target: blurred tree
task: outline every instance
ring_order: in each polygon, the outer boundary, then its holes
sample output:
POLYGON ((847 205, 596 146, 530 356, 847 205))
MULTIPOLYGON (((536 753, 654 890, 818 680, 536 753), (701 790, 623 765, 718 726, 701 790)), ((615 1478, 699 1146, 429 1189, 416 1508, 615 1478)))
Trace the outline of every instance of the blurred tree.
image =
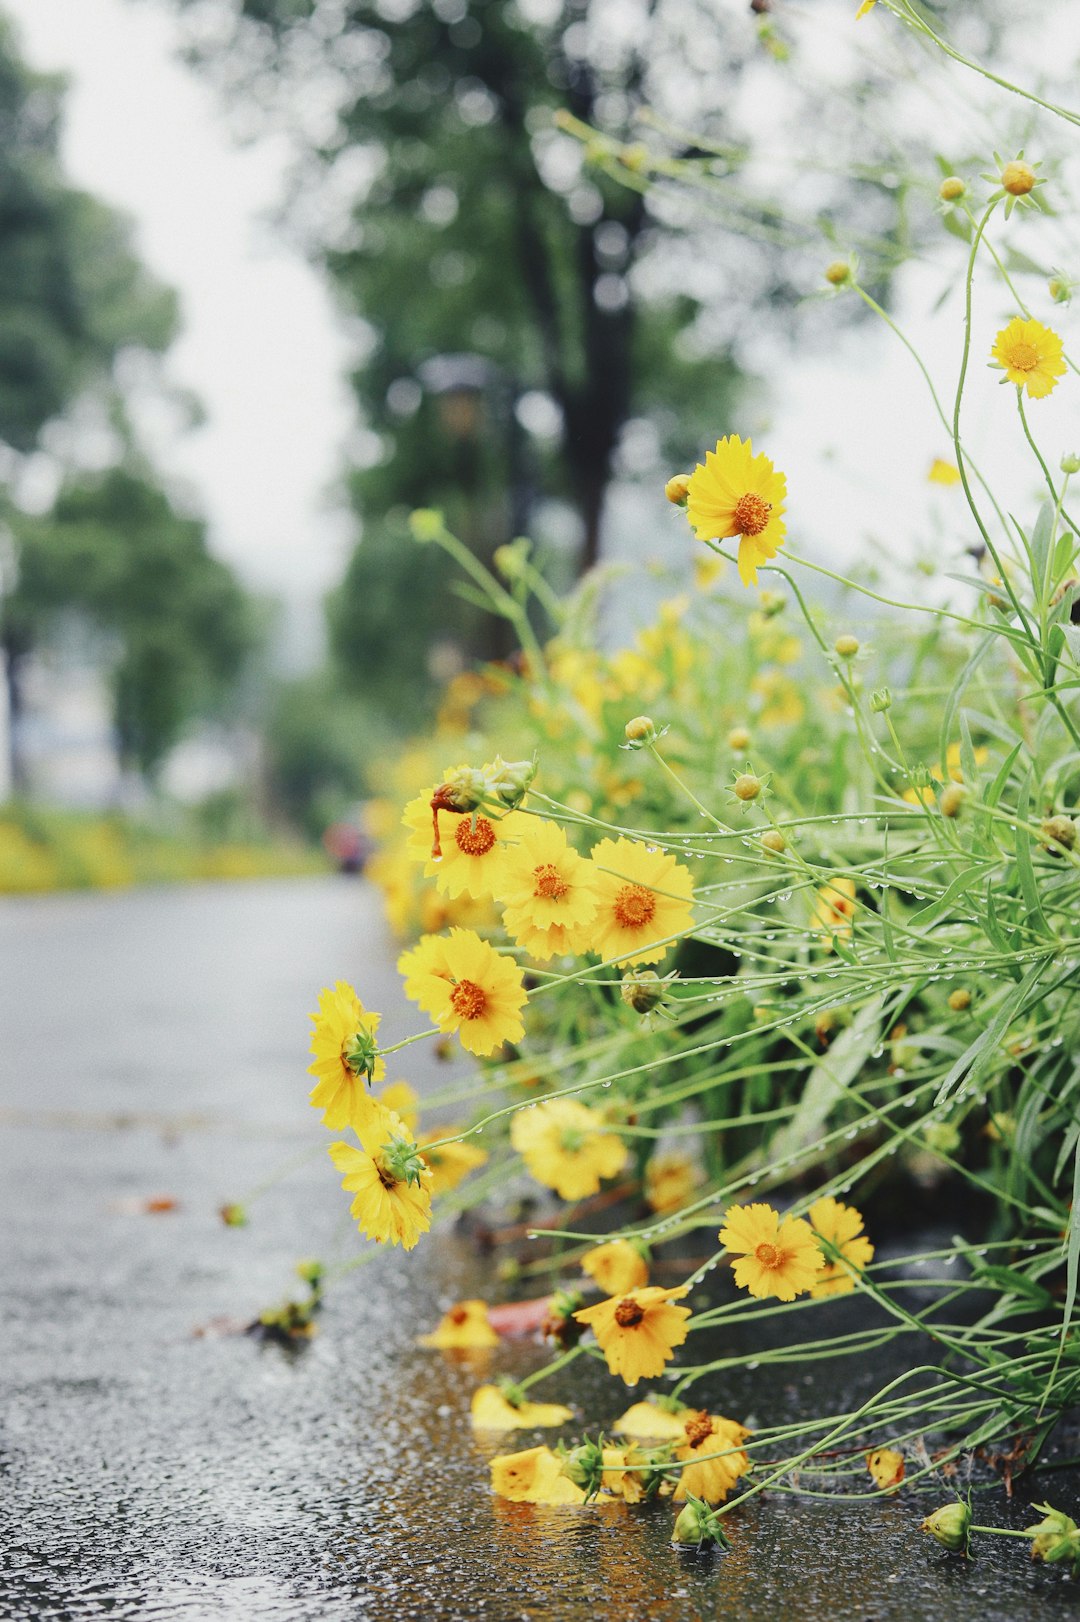
POLYGON ((10 515, 19 557, 18 578, 4 605, 5 626, 22 646, 38 645, 58 619, 74 610, 104 634, 113 691, 117 749, 123 763, 152 777, 191 716, 222 706, 257 639, 257 626, 249 602, 229 569, 207 552, 203 522, 177 513, 162 490, 144 477, 121 468, 97 477, 71 478, 46 516, 10 515))
POLYGON ((389 746, 388 731, 373 718, 370 708, 344 696, 328 670, 281 685, 273 698, 265 726, 266 775, 273 803, 283 811, 294 827, 314 838, 371 788, 368 773, 372 764, 389 746))

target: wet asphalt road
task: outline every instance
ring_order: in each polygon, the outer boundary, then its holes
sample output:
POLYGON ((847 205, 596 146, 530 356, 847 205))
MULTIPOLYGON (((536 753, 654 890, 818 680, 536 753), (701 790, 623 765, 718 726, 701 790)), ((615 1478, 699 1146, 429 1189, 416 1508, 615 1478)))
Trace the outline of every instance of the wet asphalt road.
MULTIPOLYGON (((827 1502, 762 1501, 741 1515, 732 1554, 688 1556, 670 1550, 668 1508, 545 1510, 493 1501, 487 1487, 488 1448, 471 1437, 466 1408, 479 1376, 532 1369, 545 1355, 530 1343, 504 1346, 487 1370, 416 1349, 413 1336, 455 1297, 494 1289, 463 1237, 439 1233, 410 1256, 381 1255, 332 1291, 317 1339, 296 1352, 220 1330, 288 1294, 298 1257, 348 1255, 355 1244, 306 1094, 306 1016, 322 983, 352 977, 394 1037, 412 1029, 374 896, 363 884, 330 878, 0 902, 0 1223, 4 1266, 0 1335, 0 1619, 236 1619, 271 1622, 336 1622, 340 1618, 604 1622, 725 1622, 1058 1619, 1077 1613, 1080 1590, 1059 1572, 1033 1567, 1022 1545, 1001 1540, 970 1565, 948 1558, 916 1530, 927 1504, 896 1499, 852 1513, 827 1502), (310 1156, 260 1202, 248 1229, 224 1229, 215 1210, 310 1149, 310 1156), (139 1204, 167 1196, 177 1208, 151 1216, 139 1204)), ((793 1413, 815 1393, 814 1376, 741 1374, 710 1397, 730 1413, 793 1413)), ((592 1368, 549 1394, 582 1406, 593 1432, 624 1404, 613 1384, 592 1368)), ((830 1389, 872 1390, 879 1370, 830 1371, 830 1389)), ((437 1075, 433 1056, 410 1049, 408 1078, 423 1089, 437 1075)), ((1054 1501, 1077 1511, 1076 1476, 1053 1477, 1054 1501)), ((1004 1525, 1027 1524, 1027 1506, 999 1505, 1004 1525)))

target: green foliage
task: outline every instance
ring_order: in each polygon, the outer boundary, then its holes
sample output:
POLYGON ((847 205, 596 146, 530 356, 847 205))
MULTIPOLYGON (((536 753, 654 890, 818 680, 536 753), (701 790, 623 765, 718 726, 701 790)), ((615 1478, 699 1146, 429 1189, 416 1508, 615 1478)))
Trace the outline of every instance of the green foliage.
POLYGON ((388 742, 387 728, 374 719, 369 706, 343 697, 329 673, 324 671, 279 687, 265 724, 266 769, 272 798, 296 828, 315 838, 355 800, 370 790, 372 765, 388 742))

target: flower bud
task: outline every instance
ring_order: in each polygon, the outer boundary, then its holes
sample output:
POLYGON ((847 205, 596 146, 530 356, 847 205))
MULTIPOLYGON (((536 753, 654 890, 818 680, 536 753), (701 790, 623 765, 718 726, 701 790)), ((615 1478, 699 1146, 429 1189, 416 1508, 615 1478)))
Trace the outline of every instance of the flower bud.
POLYGON ((869 701, 869 706, 872 712, 879 713, 886 711, 891 707, 892 701, 891 690, 886 686, 873 691, 869 701))
POLYGON ((941 1506, 921 1522, 921 1530, 930 1534, 941 1546, 953 1552, 967 1552, 972 1516, 970 1508, 962 1499, 941 1506))
POLYGON ((480 775, 489 794, 493 795, 507 808, 516 809, 524 799, 536 776, 538 768, 536 758, 509 763, 496 756, 494 761, 484 767, 480 775))
POLYGON ((312 1258, 300 1261, 296 1265, 295 1271, 298 1277, 309 1285, 313 1294, 318 1295, 321 1289, 326 1270, 325 1265, 321 1260, 312 1258))
POLYGON ((667 983, 655 971, 647 969, 630 970, 623 978, 620 987, 621 999, 625 1005, 642 1015, 652 1012, 663 1000, 667 983))
POLYGON ((1062 815, 1055 815, 1043 820, 1041 827, 1044 842, 1053 855, 1057 853, 1052 849, 1055 845, 1070 851, 1076 846, 1077 833, 1076 823, 1069 817, 1062 815))
POLYGON ((604 1465, 602 1439, 597 1442, 587 1441, 569 1451, 560 1448, 561 1464, 561 1474, 583 1490, 588 1498, 595 1497, 603 1484, 603 1471, 604 1465))
POLYGON ((585 1325, 576 1322, 574 1314, 584 1306, 584 1297, 578 1290, 557 1290, 550 1299, 547 1312, 541 1326, 541 1335, 566 1351, 578 1343, 585 1331, 585 1325))
POLYGON ((830 263, 824 271, 824 278, 835 287, 840 287, 851 280, 851 268, 848 262, 838 260, 830 263))
POLYGON ((939 197, 946 202, 954 202, 965 196, 967 189, 965 182, 957 176, 949 176, 942 181, 939 190, 939 197))
POLYGON ((234 1202, 228 1202, 219 1207, 218 1214, 224 1225, 232 1227, 239 1227, 246 1226, 248 1222, 248 1215, 246 1209, 242 1204, 234 1202))
POLYGON ((1059 464, 1062 472, 1070 476, 1074 475, 1080 471, 1080 454, 1076 453, 1064 453, 1059 464))
POLYGON ((688 1493, 686 1501, 675 1522, 672 1539, 673 1545, 679 1547, 700 1547, 707 1542, 715 1542, 725 1550, 731 1547, 718 1515, 702 1500, 688 1493))
POLYGON ((844 659, 851 659, 858 653, 860 645, 857 638, 849 634, 843 634, 836 639, 834 646, 836 653, 844 659))
POLYGON ((635 172, 641 172, 647 168, 649 161, 649 151, 643 144, 638 143, 622 147, 618 153, 618 157, 623 166, 635 172))
POLYGON ((759 609, 768 618, 773 618, 780 614, 786 606, 786 599, 783 594, 767 587, 759 592, 759 609))
POLYGON ((950 783, 944 789, 939 800, 939 808, 943 816, 949 819, 954 819, 959 816, 967 797, 967 791, 962 784, 950 783))
POLYGON ((1036 174, 1032 167, 1021 159, 1011 161, 1004 166, 1000 175, 1000 183, 1006 192, 1015 197, 1026 196, 1036 184, 1036 174))
POLYGON ((761 835, 760 843, 763 848, 777 855, 783 853, 787 848, 787 843, 782 834, 777 829, 769 829, 761 835))
POLYGON ((923 1128, 923 1138, 930 1151, 947 1155, 953 1154, 960 1147, 961 1137, 957 1127, 950 1122, 940 1121, 929 1121, 923 1128))
POLYGON ((1060 272, 1056 272, 1048 281, 1048 292, 1055 303, 1066 304, 1070 302, 1074 284, 1071 280, 1060 272))
POLYGON ((963 987, 957 987, 948 996, 948 1006, 955 1012, 962 1012, 969 1008, 972 1000, 970 991, 963 987))
POLYGON ((747 772, 739 775, 736 779, 734 785, 734 792, 737 798, 745 803, 751 802, 758 798, 762 790, 762 784, 760 779, 752 773, 747 772))
POLYGON ((436 542, 445 531, 444 514, 434 509, 417 509, 410 514, 409 521, 413 539, 421 543, 436 542))
POLYGON ((742 752, 749 748, 751 743, 751 735, 748 729, 742 726, 736 726, 727 734, 727 746, 735 752, 742 752))
POLYGON ((639 748, 646 747, 656 741, 658 735, 655 724, 651 718, 640 714, 626 723, 624 730, 624 735, 629 746, 639 748))
POLYGON ((675 506, 686 507, 691 475, 683 473, 673 476, 666 482, 664 490, 666 499, 675 506))
POLYGON ((1072 1565, 1074 1575, 1080 1574, 1080 1532, 1072 1518, 1046 1504, 1036 1504, 1035 1508, 1044 1512, 1046 1519, 1025 1531, 1032 1539, 1031 1552, 1032 1558, 1049 1564, 1068 1563, 1072 1565))

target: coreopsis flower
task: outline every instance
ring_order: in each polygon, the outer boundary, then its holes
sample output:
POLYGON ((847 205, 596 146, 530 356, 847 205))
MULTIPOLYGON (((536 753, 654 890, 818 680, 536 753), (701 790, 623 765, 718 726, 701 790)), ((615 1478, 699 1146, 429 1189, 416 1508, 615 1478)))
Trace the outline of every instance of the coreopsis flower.
POLYGON ((452 979, 446 956, 447 936, 427 933, 422 936, 415 946, 402 953, 397 960, 397 970, 403 977, 405 994, 425 1012, 432 1015, 434 1003, 440 1001, 445 987, 452 979))
POLYGON ((572 1409, 559 1404, 531 1402, 511 1387, 504 1389, 491 1384, 480 1386, 473 1395, 470 1412, 473 1429, 500 1430, 550 1428, 564 1424, 573 1417, 572 1409))
POLYGON ((507 843, 517 835, 526 818, 522 813, 508 812, 500 817, 488 816, 479 811, 457 812, 443 809, 439 812, 440 855, 432 855, 432 794, 428 791, 407 802, 401 820, 410 831, 405 849, 414 861, 423 862, 425 877, 435 878, 437 889, 452 898, 464 895, 480 900, 490 897, 498 892, 507 843))
POLYGON ((585 1492, 564 1475, 560 1458, 545 1445, 493 1458, 490 1465, 493 1492, 510 1502, 522 1502, 546 1505, 580 1505, 586 1502, 585 1492))
POLYGON ((590 931, 590 948, 606 960, 622 964, 651 963, 661 960, 670 951, 674 937, 687 932, 693 923, 693 890, 690 872, 671 855, 635 840, 604 838, 590 851, 598 913, 590 931))
POLYGON ((997 334, 992 351, 992 362, 1004 371, 1004 380, 1025 389, 1030 398, 1042 398, 1049 395, 1066 369, 1061 338, 1051 329, 1034 319, 1015 318, 997 334))
POLYGON ((598 1285, 605 1295, 612 1296, 647 1284, 649 1275, 648 1264, 640 1249, 627 1240, 613 1240, 587 1252, 582 1259, 582 1268, 598 1285))
POLYGON ((414 1248, 421 1234, 431 1228, 431 1175, 419 1155, 411 1133, 397 1115, 376 1105, 377 1115, 356 1130, 362 1146, 358 1149, 342 1141, 329 1145, 329 1153, 337 1169, 343 1173, 342 1187, 354 1195, 350 1210, 364 1236, 377 1241, 400 1245, 407 1250, 414 1248))
POLYGON ((702 1182, 702 1172, 697 1163, 681 1153, 655 1155, 647 1162, 644 1175, 646 1201, 652 1210, 659 1214, 679 1210, 691 1200, 702 1182))
POLYGON ((955 464, 940 458, 934 458, 927 476, 928 482, 946 487, 950 487, 962 482, 960 471, 955 464))
POLYGON ((687 495, 687 513, 691 525, 700 540, 739 538, 738 571, 744 585, 756 584, 757 568, 775 556, 785 539, 784 508, 787 481, 765 454, 753 455, 752 442, 732 435, 718 441, 714 452, 706 452, 705 464, 698 464, 690 478, 687 495))
POLYGON ((860 20, 870 13, 876 4, 878 0, 863 0, 856 12, 856 20, 860 20))
POLYGON ((814 897, 811 927, 830 950, 833 938, 849 939, 853 931, 852 919, 855 911, 855 881, 847 877, 839 877, 830 883, 819 888, 814 897))
POLYGON ((530 1174, 543 1185, 552 1188, 562 1199, 577 1200, 597 1193, 602 1179, 616 1176, 629 1159, 623 1141, 605 1128, 602 1116, 573 1098, 555 1098, 518 1110, 511 1119, 510 1143, 521 1155, 530 1174))
POLYGON ((313 1059, 307 1070, 318 1078, 309 1096, 312 1106, 323 1111, 323 1123, 335 1131, 350 1125, 359 1128, 375 1108, 366 1083, 383 1079, 386 1063, 378 1056, 377 1037, 380 1014, 366 1012, 353 987, 339 980, 332 989, 320 991, 318 1010, 310 1016, 314 1026, 309 1044, 313 1059))
POLYGON ((719 1235, 720 1243, 737 1257, 733 1264, 735 1283, 757 1298, 775 1297, 782 1301, 790 1301, 813 1288, 824 1268, 825 1260, 810 1224, 800 1218, 782 1217, 769 1204, 755 1203, 747 1206, 734 1205, 727 1209, 719 1235))
POLYGON ((1025 1530, 1032 1540, 1031 1557, 1049 1564, 1067 1563, 1071 1565, 1074 1576, 1080 1575, 1080 1532, 1074 1519, 1046 1503, 1034 1505, 1035 1509, 1043 1511, 1045 1517, 1043 1521, 1025 1530))
POLYGON ((750 1460, 741 1445, 751 1433, 747 1428, 737 1422, 703 1411, 694 1411, 684 1418, 684 1436, 682 1444, 675 1449, 675 1459, 686 1462, 675 1487, 674 1500, 680 1502, 693 1495, 710 1504, 723 1503, 741 1476, 750 1470, 750 1460))
POLYGON ((486 1303, 480 1299, 468 1299, 456 1304, 447 1311, 434 1331, 418 1338, 417 1344, 424 1347, 452 1350, 467 1350, 489 1348, 498 1344, 499 1337, 490 1322, 486 1303))
POLYGON ((563 829, 556 823, 528 817, 515 843, 508 846, 504 857, 499 898, 504 906, 504 924, 510 936, 540 962, 557 955, 582 951, 588 943, 591 925, 597 914, 597 900, 593 890, 594 869, 568 842, 563 829))
POLYGON ((602 1483, 603 1491, 628 1503, 638 1503, 648 1496, 649 1470, 643 1467, 651 1466, 651 1461, 642 1450, 633 1445, 627 1448, 604 1446, 602 1450, 602 1483))
POLYGON ((399 1116, 411 1133, 415 1134, 419 1118, 418 1095, 411 1085, 403 1080, 398 1080, 382 1089, 378 1096, 378 1104, 399 1116))
POLYGON ((904 1479, 905 1463, 903 1455, 895 1449, 883 1448, 872 1451, 866 1457, 867 1469, 878 1489, 887 1490, 898 1488, 904 1479))
POLYGON ((488 1157, 486 1151, 471 1143, 456 1141, 445 1142, 440 1140, 450 1137, 457 1129, 453 1127, 431 1129, 420 1136, 417 1145, 432 1175, 431 1194, 436 1197, 457 1187, 471 1171, 486 1163, 488 1157))
POLYGON ((613 1423, 612 1431, 640 1440, 674 1440, 686 1442, 685 1421, 694 1411, 668 1397, 661 1401, 645 1400, 634 1403, 613 1423))
POLYGON ((855 1275, 851 1269, 859 1271, 868 1266, 874 1255, 874 1245, 863 1232, 863 1218, 857 1210, 831 1197, 821 1197, 812 1204, 808 1212, 809 1222, 818 1235, 839 1251, 839 1260, 826 1253, 824 1268, 809 1293, 815 1298, 850 1292, 855 1286, 855 1275))
POLYGON ((426 1010, 444 1034, 457 1033, 465 1050, 479 1056, 489 1055, 506 1042, 518 1040, 525 1032, 520 1012, 527 999, 522 970, 513 960, 500 954, 471 930, 452 928, 444 943, 444 960, 448 978, 434 976, 425 988, 426 1010))
POLYGON ((574 1314, 578 1321, 591 1327, 611 1372, 621 1376, 627 1385, 636 1384, 639 1379, 657 1377, 687 1336, 686 1321, 691 1315, 689 1308, 674 1305, 688 1293, 685 1287, 667 1290, 656 1286, 646 1286, 606 1300, 574 1314))

